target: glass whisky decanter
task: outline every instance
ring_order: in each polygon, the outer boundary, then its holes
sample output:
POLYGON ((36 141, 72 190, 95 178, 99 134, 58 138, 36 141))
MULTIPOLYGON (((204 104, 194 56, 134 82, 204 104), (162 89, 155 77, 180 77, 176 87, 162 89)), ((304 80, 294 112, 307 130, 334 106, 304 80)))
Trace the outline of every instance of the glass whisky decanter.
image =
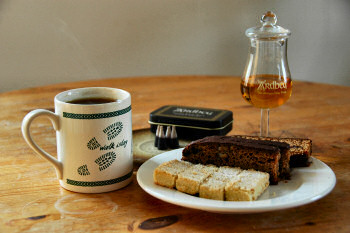
POLYGON ((292 81, 287 59, 287 42, 288 38, 292 33, 288 30, 276 25, 277 17, 273 12, 269 11, 260 17, 261 26, 247 29, 245 34, 250 40, 250 44, 247 62, 241 81, 241 92, 244 99, 252 105, 261 109, 260 136, 268 137, 269 132, 269 110, 282 105, 290 98, 292 91, 292 81))

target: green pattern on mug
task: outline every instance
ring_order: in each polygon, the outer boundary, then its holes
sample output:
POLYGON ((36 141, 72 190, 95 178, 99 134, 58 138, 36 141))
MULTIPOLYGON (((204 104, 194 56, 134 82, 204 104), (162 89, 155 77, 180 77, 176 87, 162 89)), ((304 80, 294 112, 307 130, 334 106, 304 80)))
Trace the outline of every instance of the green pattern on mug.
POLYGON ((110 140, 114 138, 122 131, 123 127, 123 126, 122 122, 117 122, 115 123, 114 123, 103 130, 104 133, 107 134, 108 138, 108 140, 110 140))
POLYGON ((87 120, 100 119, 114 117, 122 115, 128 113, 130 110, 131 112, 131 106, 128 107, 124 109, 111 112, 104 113, 86 114, 79 114, 75 113, 63 112, 63 116, 64 118, 79 119, 87 120))
POLYGON ((83 176, 90 175, 90 173, 88 169, 86 164, 81 166, 77 169, 78 174, 83 176))
POLYGON ((98 141, 97 141, 95 137, 94 137, 87 143, 87 147, 91 150, 94 150, 100 147, 101 146, 98 141))
POLYGON ((113 152, 109 152, 105 154, 104 154, 95 160, 95 163, 99 165, 99 170, 101 171, 107 168, 114 162, 116 158, 116 154, 113 152))
POLYGON ((110 185, 122 182, 128 179, 132 176, 133 172, 134 171, 130 171, 129 173, 125 175, 114 179, 99 181, 79 181, 68 179, 66 180, 67 184, 74 185, 74 186, 91 187, 101 186, 110 185))

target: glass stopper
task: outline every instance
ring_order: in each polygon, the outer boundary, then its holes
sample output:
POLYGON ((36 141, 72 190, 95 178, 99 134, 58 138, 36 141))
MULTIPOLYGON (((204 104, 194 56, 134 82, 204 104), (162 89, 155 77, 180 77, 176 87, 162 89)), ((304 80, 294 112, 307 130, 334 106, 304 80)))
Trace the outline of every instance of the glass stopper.
POLYGON ((263 25, 264 26, 273 26, 275 25, 277 21, 277 17, 276 14, 271 11, 266 12, 263 16, 262 14, 262 16, 260 20, 260 21, 263 25))
POLYGON ((291 34, 290 30, 289 30, 277 25, 277 17, 275 13, 271 11, 267 11, 266 13, 261 16, 260 21, 261 25, 257 27, 253 27, 246 30, 246 36, 257 39, 264 39, 275 40, 281 38, 288 38, 291 34))

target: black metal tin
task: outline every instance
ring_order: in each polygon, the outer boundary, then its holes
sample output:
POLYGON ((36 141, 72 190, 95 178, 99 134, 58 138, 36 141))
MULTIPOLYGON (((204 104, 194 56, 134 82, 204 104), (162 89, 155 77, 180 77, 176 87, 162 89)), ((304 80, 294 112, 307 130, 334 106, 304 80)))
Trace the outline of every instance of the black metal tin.
POLYGON ((178 138, 194 140, 208 136, 217 135, 225 135, 232 130, 233 120, 233 114, 230 110, 225 110, 205 108, 192 107, 188 106, 166 105, 161 107, 150 113, 150 118, 149 122, 151 126, 151 131, 155 134, 158 125, 175 125, 176 127, 178 138))

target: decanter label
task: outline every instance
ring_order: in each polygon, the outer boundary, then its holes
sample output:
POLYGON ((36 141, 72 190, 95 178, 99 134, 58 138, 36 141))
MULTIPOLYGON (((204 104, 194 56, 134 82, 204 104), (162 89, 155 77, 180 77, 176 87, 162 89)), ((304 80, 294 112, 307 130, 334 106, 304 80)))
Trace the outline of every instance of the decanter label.
POLYGON ((258 83, 259 85, 257 90, 259 91, 272 90, 283 89, 287 89, 287 83, 283 82, 281 82, 279 83, 275 81, 271 82, 267 82, 266 80, 260 81, 259 79, 258 83))

